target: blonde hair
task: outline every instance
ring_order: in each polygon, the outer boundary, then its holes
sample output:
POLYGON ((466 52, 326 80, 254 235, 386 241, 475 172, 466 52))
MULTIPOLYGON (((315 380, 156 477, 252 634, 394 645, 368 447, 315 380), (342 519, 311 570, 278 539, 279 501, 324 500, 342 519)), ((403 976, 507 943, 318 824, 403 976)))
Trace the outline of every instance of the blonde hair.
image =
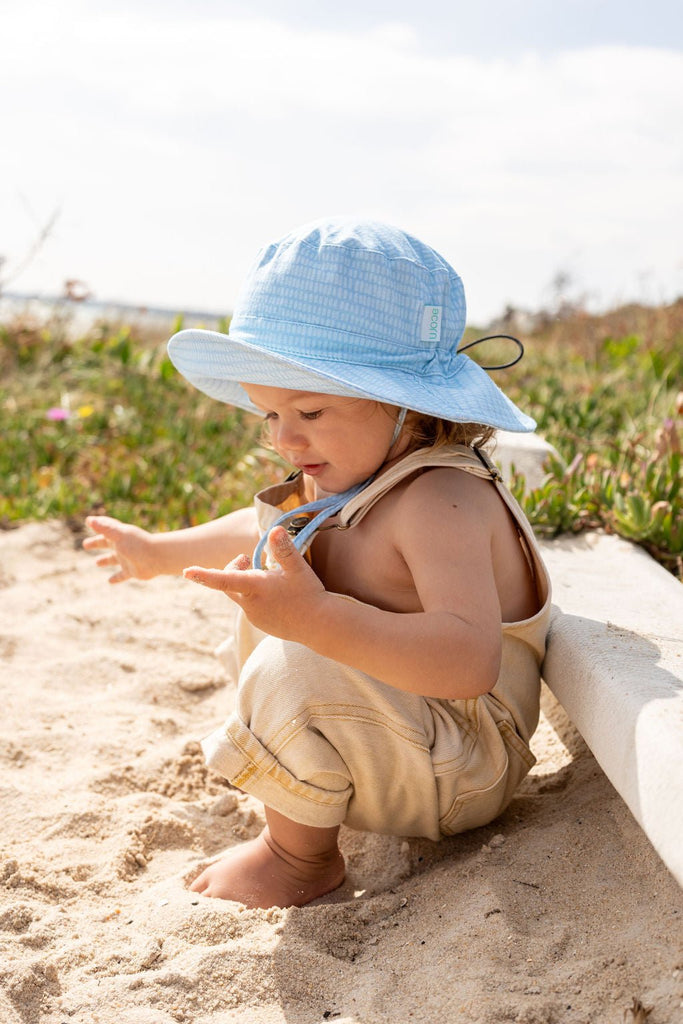
POLYGON ((459 444, 476 447, 484 446, 495 434, 495 428, 486 425, 473 423, 459 423, 415 412, 409 412, 406 418, 405 429, 411 439, 408 451, 412 451, 426 447, 434 447, 449 444, 459 444))

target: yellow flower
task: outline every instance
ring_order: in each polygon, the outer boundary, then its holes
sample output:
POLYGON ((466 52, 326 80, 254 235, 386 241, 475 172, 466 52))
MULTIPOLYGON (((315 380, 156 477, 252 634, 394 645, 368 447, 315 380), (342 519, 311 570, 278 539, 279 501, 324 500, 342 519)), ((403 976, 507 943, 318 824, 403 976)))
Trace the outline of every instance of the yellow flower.
POLYGON ((39 489, 44 489, 52 484, 55 476, 55 467, 46 465, 40 467, 37 472, 37 481, 39 489))
POLYGON ((87 404, 77 407, 77 416, 80 418, 86 418, 92 415, 95 411, 92 405, 87 404))

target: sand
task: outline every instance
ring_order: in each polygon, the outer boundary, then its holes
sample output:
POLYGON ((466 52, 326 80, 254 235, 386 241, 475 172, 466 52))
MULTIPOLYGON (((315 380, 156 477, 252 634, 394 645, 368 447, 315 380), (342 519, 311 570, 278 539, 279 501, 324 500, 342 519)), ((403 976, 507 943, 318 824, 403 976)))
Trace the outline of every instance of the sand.
POLYGON ((342 831, 349 876, 341 890, 304 909, 260 911, 195 896, 185 885, 212 856, 260 831, 261 807, 204 767, 198 741, 228 714, 235 690, 213 651, 230 628, 233 612, 228 599, 176 578, 111 586, 65 524, 31 524, 0 534, 0 633, 2 724, 0 779, 2 834, 0 865, 0 1024, 169 1024, 180 1021, 196 1024, 262 1024, 490 1022, 612 1024, 635 1020, 666 1024, 683 1021, 683 903, 680 890, 550 693, 544 692, 542 721, 533 743, 539 762, 506 813, 489 826, 439 844, 342 831))

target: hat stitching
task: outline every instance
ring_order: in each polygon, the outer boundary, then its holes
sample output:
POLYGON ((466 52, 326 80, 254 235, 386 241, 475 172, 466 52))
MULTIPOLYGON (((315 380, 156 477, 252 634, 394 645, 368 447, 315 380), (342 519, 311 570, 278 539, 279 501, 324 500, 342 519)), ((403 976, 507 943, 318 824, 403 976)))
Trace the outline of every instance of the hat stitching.
POLYGON ((315 253, 327 248, 334 249, 344 249, 346 252, 378 256, 387 262, 405 262, 422 270, 431 275, 445 273, 451 280, 455 278, 459 280, 459 276, 444 262, 434 267, 430 267, 416 257, 407 256, 403 254, 391 255, 366 245, 357 246, 333 241, 323 242, 318 246, 314 245, 307 239, 293 239, 285 244, 288 249, 295 243, 309 249, 315 253))
MULTIPOLYGON (((327 333, 334 336, 344 335, 350 338, 356 338, 360 340, 368 340, 375 344, 390 346, 394 349, 399 346, 407 352, 432 351, 425 341, 420 345, 403 342, 393 336, 389 338, 384 338, 371 334, 364 334, 341 327, 330 327, 326 325, 302 320, 293 320, 280 317, 256 316, 245 314, 240 316, 240 321, 250 321, 256 324, 263 322, 275 325, 288 325, 294 328, 308 328, 327 333)), ((257 351, 257 346, 251 346, 250 342, 243 340, 237 333, 227 334, 232 341, 244 345, 249 345, 257 351)), ((279 352, 290 351, 284 348, 276 350, 267 349, 266 351, 279 352)), ((292 353, 301 355, 300 351, 292 349, 292 353)), ((449 351, 444 345, 440 347, 445 351, 449 351)))

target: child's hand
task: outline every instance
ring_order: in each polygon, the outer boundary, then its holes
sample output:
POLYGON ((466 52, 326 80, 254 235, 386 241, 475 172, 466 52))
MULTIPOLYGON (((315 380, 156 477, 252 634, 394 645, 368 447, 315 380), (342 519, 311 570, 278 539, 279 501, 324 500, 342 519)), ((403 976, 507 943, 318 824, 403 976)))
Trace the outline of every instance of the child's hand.
POLYGON ((151 579, 159 573, 154 551, 152 535, 139 527, 123 523, 111 517, 103 516, 91 516, 86 518, 86 525, 95 532, 95 536, 86 538, 83 543, 84 550, 108 549, 109 553, 99 556, 96 560, 96 565, 105 567, 118 566, 118 570, 109 579, 109 583, 118 583, 131 578, 143 580, 151 579))
POLYGON ((266 571, 251 569, 250 558, 241 554, 222 570, 206 569, 195 566, 185 569, 183 574, 187 579, 225 593, 241 607, 252 624, 267 633, 281 638, 305 642, 306 626, 326 593, 323 585, 295 546, 284 528, 275 527, 269 537, 270 550, 278 563, 278 568, 266 571))

